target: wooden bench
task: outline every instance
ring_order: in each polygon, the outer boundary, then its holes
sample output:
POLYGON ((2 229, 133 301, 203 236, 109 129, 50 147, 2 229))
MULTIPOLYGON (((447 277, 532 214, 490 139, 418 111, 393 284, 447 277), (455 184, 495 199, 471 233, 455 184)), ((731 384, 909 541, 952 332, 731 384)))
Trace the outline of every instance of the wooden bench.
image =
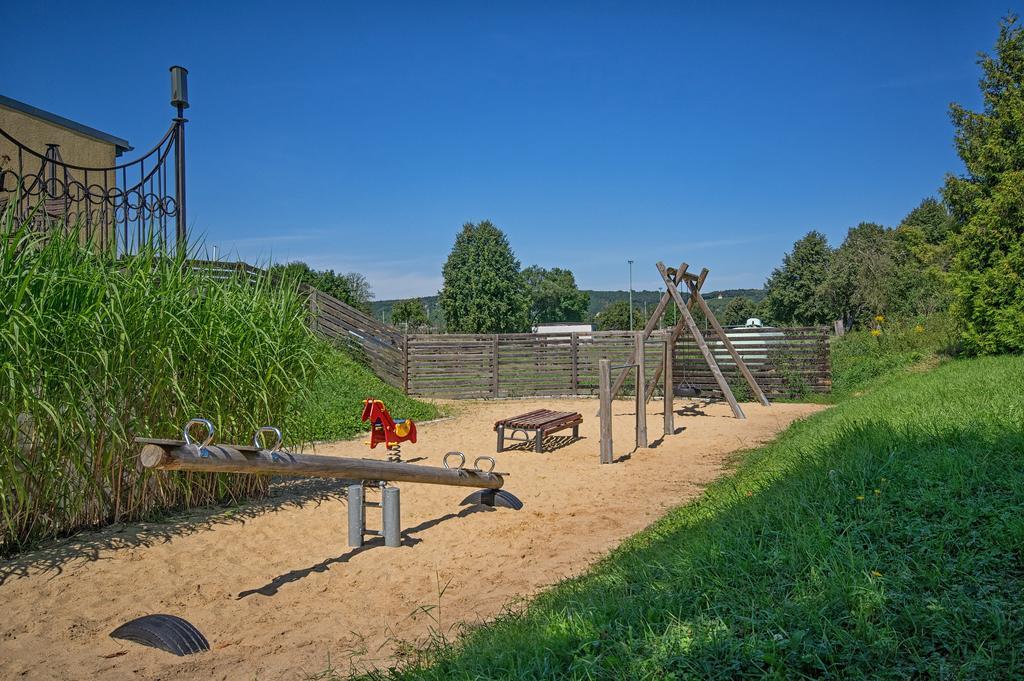
POLYGON ((579 426, 582 421, 582 414, 575 412, 560 412, 544 409, 540 409, 496 422, 494 428, 497 434, 497 452, 504 451, 506 441, 519 442, 534 442, 534 448, 536 452, 543 452, 543 439, 553 433, 570 428, 574 439, 579 439, 579 426), (523 437, 516 437, 517 433, 521 433, 523 437), (506 437, 506 430, 512 431, 506 437))

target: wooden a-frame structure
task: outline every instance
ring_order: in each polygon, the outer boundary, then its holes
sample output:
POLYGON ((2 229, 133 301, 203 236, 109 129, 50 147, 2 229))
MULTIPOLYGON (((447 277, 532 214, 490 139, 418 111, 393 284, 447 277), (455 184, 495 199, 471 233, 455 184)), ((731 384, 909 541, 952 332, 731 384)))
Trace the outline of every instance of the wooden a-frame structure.
MULTIPOLYGON (((708 305, 700 293, 709 271, 705 267, 698 276, 688 272, 688 263, 682 263, 679 268, 666 268, 662 262, 658 262, 657 267, 667 289, 648 320, 641 337, 645 342, 657 327, 672 301, 679 311, 679 319, 666 340, 669 351, 663 354, 650 383, 645 388, 643 404, 649 400, 664 370, 670 372, 675 345, 685 330, 693 337, 719 387, 736 418, 744 419, 745 415, 723 375, 691 313, 695 305, 699 307, 725 347, 758 401, 767 407, 770 403, 708 305), (685 303, 677 287, 684 282, 690 294, 689 301, 685 303)), ((611 389, 611 396, 617 394, 627 377, 628 369, 619 374, 611 389)), ((642 342, 632 352, 628 365, 638 363, 638 353, 643 352, 642 342)), ((672 396, 666 393, 666 424, 668 424, 672 396)))

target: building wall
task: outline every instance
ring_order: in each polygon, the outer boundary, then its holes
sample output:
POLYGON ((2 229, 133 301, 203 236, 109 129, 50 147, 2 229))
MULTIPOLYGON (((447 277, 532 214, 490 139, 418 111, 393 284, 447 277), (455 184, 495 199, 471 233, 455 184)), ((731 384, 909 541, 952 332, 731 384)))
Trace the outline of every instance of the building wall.
MULTIPOLYGON (((116 163, 116 149, 113 144, 83 135, 71 130, 6 107, 0 104, 0 128, 24 145, 41 155, 45 154, 48 144, 58 144, 61 157, 64 162, 86 167, 109 168, 116 163)), ((89 185, 111 188, 116 186, 115 173, 72 171, 71 179, 89 185)), ((0 169, 19 172, 18 148, 0 135, 0 169)), ((40 158, 22 153, 23 172, 30 174, 38 173, 41 166, 40 158)), ((14 186, 10 175, 5 175, 5 186, 0 187, 0 205, 4 205, 10 200, 14 186)), ((109 242, 112 232, 109 226, 93 235, 104 244, 109 242)), ((100 228, 100 206, 91 205, 91 222, 100 228)), ((56 212, 56 206, 50 206, 50 213, 56 212)), ((63 180, 63 173, 59 171, 58 176, 63 180)))

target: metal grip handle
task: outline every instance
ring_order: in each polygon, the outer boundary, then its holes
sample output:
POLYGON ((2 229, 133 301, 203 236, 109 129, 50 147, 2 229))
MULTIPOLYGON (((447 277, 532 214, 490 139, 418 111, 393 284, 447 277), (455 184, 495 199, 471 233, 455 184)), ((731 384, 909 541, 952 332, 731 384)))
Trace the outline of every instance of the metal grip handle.
POLYGON ((493 457, 484 455, 476 458, 474 462, 474 466, 478 472, 484 473, 488 473, 488 474, 493 472, 496 464, 496 460, 493 457), (479 461, 486 461, 490 462, 490 467, 486 470, 482 469, 479 465, 479 461))
POLYGON ((456 469, 460 470, 464 467, 465 461, 465 456, 462 452, 453 451, 445 454, 443 461, 444 468, 449 469, 452 467, 448 464, 449 457, 455 456, 459 457, 459 463, 456 467, 456 469))
POLYGON ((193 418, 186 423, 183 429, 183 437, 186 444, 195 448, 200 456, 208 456, 204 452, 205 448, 213 442, 215 432, 215 428, 213 424, 210 420, 203 418, 193 418), (198 446, 193 440, 190 434, 190 430, 196 425, 203 426, 207 432, 207 437, 198 446))
POLYGON ((283 442, 283 435, 279 428, 272 426, 263 426, 256 431, 253 437, 253 446, 259 449, 275 452, 280 449, 283 442), (264 433, 270 433, 274 434, 275 438, 274 444, 268 448, 262 447, 262 440, 261 435, 264 433))

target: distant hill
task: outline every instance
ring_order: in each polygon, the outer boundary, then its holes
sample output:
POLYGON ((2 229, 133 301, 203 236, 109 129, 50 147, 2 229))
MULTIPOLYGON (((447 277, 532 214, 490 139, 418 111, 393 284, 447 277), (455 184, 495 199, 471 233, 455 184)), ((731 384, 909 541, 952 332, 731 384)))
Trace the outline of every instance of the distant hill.
MULTIPOLYGON (((757 303, 764 299, 766 292, 762 289, 729 289, 714 291, 702 291, 703 296, 716 315, 723 311, 725 307, 732 298, 745 297, 757 303)), ((590 295, 590 304, 588 312, 591 318, 612 302, 629 299, 629 292, 624 290, 586 290, 590 295)), ((644 291, 633 291, 633 304, 635 308, 651 310, 656 307, 664 291, 644 291)), ((689 295, 681 290, 685 300, 689 295)))
MULTIPOLYGON (((703 295, 716 315, 720 314, 731 299, 740 296, 745 297, 757 303, 764 299, 766 292, 762 289, 728 289, 706 292, 703 295)), ((587 313, 591 318, 609 304, 621 300, 628 300, 629 292, 625 290, 585 290, 590 296, 590 305, 587 313)), ((649 310, 654 308, 659 301, 663 291, 633 291, 633 302, 635 307, 642 309, 646 306, 649 310)), ((372 301, 372 309, 375 317, 390 324, 391 308, 399 299, 372 301)), ((442 320, 437 302, 438 297, 434 295, 420 298, 426 304, 433 325, 440 326, 442 320)), ((683 297, 688 297, 684 292, 683 297)))

